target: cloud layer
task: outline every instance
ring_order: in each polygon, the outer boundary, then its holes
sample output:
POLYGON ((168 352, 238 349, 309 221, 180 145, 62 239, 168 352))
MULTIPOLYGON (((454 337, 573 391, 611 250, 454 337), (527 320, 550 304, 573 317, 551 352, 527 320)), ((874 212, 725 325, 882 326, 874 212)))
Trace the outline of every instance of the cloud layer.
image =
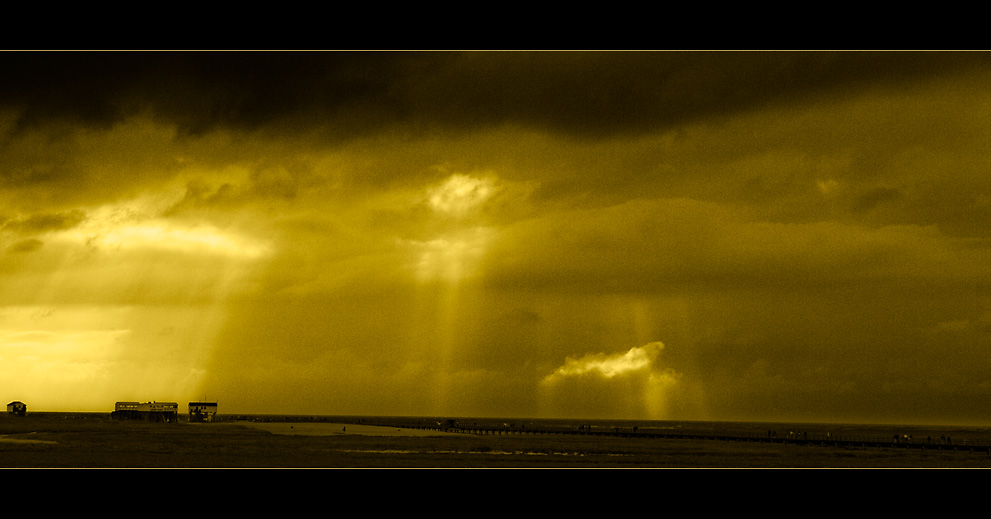
POLYGON ((0 342, 8 397, 35 408, 108 410, 115 400, 218 399, 228 412, 671 419, 980 422, 991 398, 987 353, 991 192, 987 90, 991 68, 985 53, 352 53, 6 53, 0 56, 12 79, 0 87, 0 342))

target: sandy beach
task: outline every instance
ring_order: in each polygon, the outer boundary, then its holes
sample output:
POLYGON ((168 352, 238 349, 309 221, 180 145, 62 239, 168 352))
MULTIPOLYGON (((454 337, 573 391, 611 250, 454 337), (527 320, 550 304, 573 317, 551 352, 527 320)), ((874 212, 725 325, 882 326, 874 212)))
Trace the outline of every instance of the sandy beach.
POLYGON ((15 438, 8 435, 0 435, 0 443, 23 444, 56 444, 56 441, 34 439, 30 438, 25 438, 24 435, 19 435, 15 438))
MULTIPOLYGON (((382 417, 366 417, 376 425, 360 423, 363 417, 328 417, 328 421, 274 421, 250 418, 212 423, 165 424, 140 421, 109 421, 105 414, 72 414, 42 413, 20 418, 0 417, 0 468, 344 468, 466 467, 486 468, 800 468, 988 468, 991 464, 991 452, 966 449, 967 441, 982 443, 989 433, 985 428, 961 427, 944 430, 954 437, 954 450, 897 447, 893 444, 833 445, 814 443, 784 443, 562 434, 468 434, 416 428, 416 421, 430 426, 428 417, 388 426, 382 417)), ((772 427, 788 431, 799 424, 711 423, 684 423, 710 433, 738 434, 742 439, 750 429, 767 430, 772 427)), ((844 436, 891 437, 890 426, 867 425, 836 428, 844 436)), ((920 438, 935 431, 918 427, 904 430, 920 438)))

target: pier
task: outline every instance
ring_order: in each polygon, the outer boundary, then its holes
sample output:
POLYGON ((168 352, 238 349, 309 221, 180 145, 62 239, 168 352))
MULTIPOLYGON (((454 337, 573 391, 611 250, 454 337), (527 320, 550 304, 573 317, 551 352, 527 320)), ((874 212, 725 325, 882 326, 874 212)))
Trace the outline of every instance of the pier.
POLYGON ((991 444, 930 437, 920 439, 901 435, 893 435, 889 437, 843 436, 826 433, 786 432, 768 431, 763 434, 726 434, 695 431, 674 431, 643 427, 563 426, 506 423, 502 424, 464 424, 453 421, 428 424, 398 421, 387 425, 404 428, 423 429, 474 435, 561 435, 641 439, 712 440, 717 441, 770 443, 857 449, 886 448, 927 450, 936 451, 986 453, 991 457, 991 444))

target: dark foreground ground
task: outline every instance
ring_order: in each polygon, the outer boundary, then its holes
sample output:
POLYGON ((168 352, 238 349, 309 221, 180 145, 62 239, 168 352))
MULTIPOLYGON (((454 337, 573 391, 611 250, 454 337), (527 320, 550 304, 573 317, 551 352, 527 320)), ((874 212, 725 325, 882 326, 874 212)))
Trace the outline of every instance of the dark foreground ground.
POLYGON ((991 456, 987 452, 947 451, 888 448, 851 448, 739 441, 659 439, 557 435, 490 435, 450 434, 436 436, 395 434, 379 436, 352 426, 352 432, 326 435, 277 433, 247 424, 228 422, 205 424, 163 424, 112 421, 104 415, 68 416, 54 414, 0 418, 0 467, 9 468, 990 468, 991 456))

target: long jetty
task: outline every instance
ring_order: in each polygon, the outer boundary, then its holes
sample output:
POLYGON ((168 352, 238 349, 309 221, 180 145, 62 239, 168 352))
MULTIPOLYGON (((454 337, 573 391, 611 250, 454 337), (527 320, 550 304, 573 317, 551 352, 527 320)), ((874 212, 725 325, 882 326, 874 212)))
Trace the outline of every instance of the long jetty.
POLYGON ((991 445, 969 441, 954 441, 947 437, 918 439, 903 435, 893 435, 887 438, 879 437, 840 436, 829 433, 790 432, 780 435, 776 432, 742 434, 689 431, 676 432, 662 429, 642 427, 566 426, 523 424, 506 424, 418 423, 407 423, 397 422, 388 424, 397 427, 479 435, 562 435, 648 439, 713 440, 739 442, 753 442, 849 448, 891 448, 945 451, 962 451, 991 454, 991 445))

